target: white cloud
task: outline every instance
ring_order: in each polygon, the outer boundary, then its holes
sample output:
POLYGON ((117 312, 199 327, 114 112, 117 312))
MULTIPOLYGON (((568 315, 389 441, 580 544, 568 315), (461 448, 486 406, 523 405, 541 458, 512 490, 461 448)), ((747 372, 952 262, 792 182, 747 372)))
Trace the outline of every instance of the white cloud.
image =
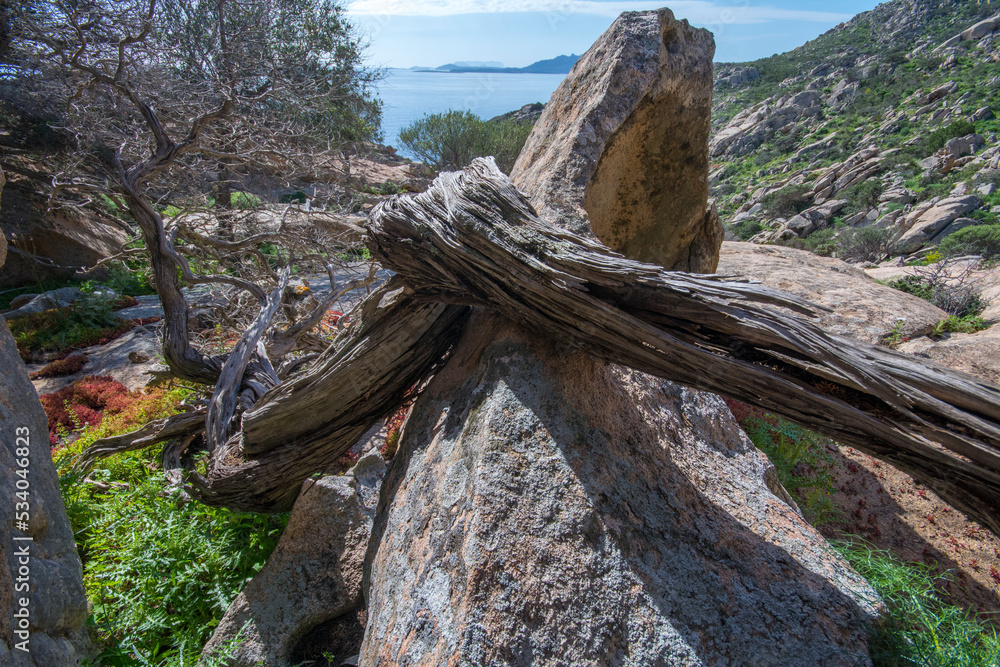
MULTIPOLYGON (((353 0, 348 6, 348 13, 356 15, 394 16, 423 16, 438 17, 465 14, 538 12, 559 15, 583 14, 614 17, 625 11, 656 9, 665 5, 663 0, 440 0, 353 0)), ((706 0, 676 0, 669 4, 675 15, 697 25, 755 24, 778 20, 786 20, 834 23, 849 20, 853 15, 840 13, 778 8, 752 5, 749 0, 737 0, 731 4, 720 4, 706 0)))

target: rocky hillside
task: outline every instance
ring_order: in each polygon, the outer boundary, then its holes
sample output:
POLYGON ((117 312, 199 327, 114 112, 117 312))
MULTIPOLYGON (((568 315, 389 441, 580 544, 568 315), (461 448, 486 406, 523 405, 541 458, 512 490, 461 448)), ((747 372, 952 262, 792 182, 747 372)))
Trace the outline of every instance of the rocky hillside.
POLYGON ((717 66, 711 150, 713 193, 730 238, 791 245, 858 262, 879 262, 898 255, 916 259, 932 254, 1000 254, 1000 149, 997 136, 1000 125, 1000 16, 997 3, 972 0, 891 0, 790 52, 753 62, 717 66))

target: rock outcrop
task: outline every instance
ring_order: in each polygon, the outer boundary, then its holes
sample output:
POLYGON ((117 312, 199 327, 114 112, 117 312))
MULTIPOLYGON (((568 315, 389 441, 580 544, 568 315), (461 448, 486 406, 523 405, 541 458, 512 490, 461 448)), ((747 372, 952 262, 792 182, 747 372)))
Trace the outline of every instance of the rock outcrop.
POLYGON ((903 221, 902 226, 904 232, 895 244, 895 251, 901 254, 911 253, 947 235, 949 226, 957 220, 980 207, 982 203, 981 199, 974 195, 951 197, 917 210, 903 221))
POLYGON ((42 186, 33 179, 20 177, 10 180, 5 188, 3 206, 0 210, 0 226, 8 240, 15 239, 13 246, 19 252, 9 251, 7 261, 0 270, 0 286, 18 286, 52 276, 70 276, 78 269, 92 266, 100 259, 117 253, 130 236, 109 218, 95 213, 85 214, 73 208, 67 207, 52 211, 46 211, 46 197, 41 194, 42 186))
POLYGON ((914 338, 925 335, 948 316, 946 312, 924 300, 878 283, 862 270, 838 259, 820 257, 807 251, 780 246, 728 242, 723 245, 719 267, 719 274, 753 281, 800 296, 829 310, 819 315, 823 330, 837 335, 856 338, 872 343, 877 343, 896 328, 898 322, 903 321, 898 333, 903 337, 914 338))
POLYGON ((0 515, 0 559, 4 563, 0 583, 0 664, 16 666, 60 667, 77 664, 86 646, 85 622, 87 609, 82 582, 82 571, 71 529, 59 493, 58 480, 49 454, 47 420, 17 355, 13 339, 5 324, 0 324, 0 355, 4 363, 3 404, 0 411, 3 444, 0 448, 0 489, 8 499, 0 515), (30 521, 27 530, 16 529, 15 514, 17 470, 28 470, 26 477, 31 485, 27 497, 30 521), (31 452, 29 466, 18 466, 20 445, 28 444, 31 452), (22 440, 17 439, 23 432, 29 434, 22 440))
POLYGON ((380 486, 386 467, 377 450, 371 450, 347 473, 340 476, 325 476, 303 486, 278 545, 265 566, 231 604, 204 651, 206 657, 228 649, 229 659, 224 663, 230 667, 287 666, 297 642, 310 630, 321 623, 353 612, 360 601, 362 566, 368 544, 380 486))
POLYGON ((0 618, 0 664, 12 667, 76 667, 90 649, 85 626, 88 611, 82 578, 82 568, 73 533, 60 492, 58 477, 51 456, 48 439, 48 421, 5 321, 0 316, 0 497, 0 618))
MULTIPOLYGON (((386 478, 366 566, 367 624, 360 665, 579 665, 868 664, 865 627, 874 612, 877 596, 794 510, 765 457, 751 446, 720 399, 605 363, 482 311, 473 317, 458 348, 420 396, 400 440, 400 450, 386 478)), ((522 153, 515 182, 552 221, 580 230, 589 224, 582 207, 597 180, 577 181, 587 159, 597 159, 589 142, 566 142, 545 156, 550 165, 577 165, 552 172, 531 170, 522 153)), ((611 38, 644 25, 648 33, 634 36, 640 45, 657 35, 685 34, 686 25, 670 30, 668 12, 625 14, 580 62, 636 53, 635 49, 603 49, 611 38)), ((689 266, 690 248, 671 247, 665 241, 646 249, 645 256, 672 268, 689 266)), ((575 99, 555 99, 572 119, 594 99, 584 87, 575 99)), ((648 73, 648 61, 603 63, 602 71, 632 68, 648 73)), ((661 136, 648 126, 658 140, 685 142, 687 134, 661 136)), ((719 258, 715 249, 700 265, 714 267, 719 258)), ((696 241, 667 230, 664 239, 696 241)), ((548 137, 545 115, 535 132, 548 137)), ((679 91, 684 99, 700 97, 698 91, 679 91)), ((657 183, 631 197, 657 192, 657 183)), ((641 228, 647 221, 622 219, 641 228)), ((684 52, 669 54, 685 63, 684 52)), ((643 204, 627 209, 638 216, 643 204)), ((527 147, 540 145, 537 133, 527 147)))
POLYGON ((368 597, 369 619, 360 664, 706 665, 867 664, 864 622, 875 596, 792 508, 768 489, 769 482, 780 494, 767 461, 744 437, 720 399, 602 363, 489 319, 469 325, 480 336, 468 338, 419 401, 386 484, 391 504, 376 527, 383 537, 372 559, 368 597))
MULTIPOLYGON (((729 64, 719 68, 710 148, 713 161, 712 190, 721 217, 737 239, 805 247, 863 262, 880 262, 887 255, 924 254, 960 227, 936 226, 910 232, 915 209, 936 199, 970 193, 995 180, 1000 158, 996 131, 987 120, 995 115, 995 90, 1000 80, 992 71, 1000 56, 1000 37, 987 3, 969 3, 956 0, 889 0, 791 51, 756 63, 729 64), (751 66, 759 67, 762 78, 742 90, 724 84, 732 72, 751 66), (816 219, 816 208, 831 200, 847 200, 844 210, 828 219, 816 219), (955 35, 944 48, 935 50, 941 35, 955 35), (860 235, 843 227, 866 229, 860 235)), ((984 211, 971 217, 980 223, 997 224, 996 213, 984 211)))
MULTIPOLYGON (((954 285, 962 284, 973 287, 979 292, 986 307, 980 316, 992 326, 985 330, 970 334, 954 333, 937 340, 925 337, 913 337, 899 346, 898 350, 922 357, 995 383, 1000 383, 1000 325, 1000 270, 995 269, 983 270, 973 269, 965 262, 956 262, 943 270, 945 275, 951 277, 944 279, 954 285)), ((917 276, 932 269, 910 267, 870 269, 868 273, 880 279, 893 279, 905 276, 917 276)))
POLYGON ((723 233, 715 211, 708 206, 708 155, 706 146, 710 130, 714 44, 711 34, 675 20, 669 9, 658 12, 625 12, 580 60, 552 96, 511 171, 513 181, 538 183, 531 201, 543 219, 596 237, 613 249, 646 262, 664 259, 683 270, 710 272, 723 233))
MULTIPOLYGON (((130 391, 140 390, 154 383, 165 368, 162 362, 162 349, 160 341, 161 324, 150 324, 137 327, 109 343, 80 350, 79 354, 85 355, 88 359, 79 372, 65 376, 36 379, 32 381, 39 395, 55 392, 86 376, 109 376, 121 383, 130 391)), ((46 364, 31 365, 30 371, 40 371, 46 364)))

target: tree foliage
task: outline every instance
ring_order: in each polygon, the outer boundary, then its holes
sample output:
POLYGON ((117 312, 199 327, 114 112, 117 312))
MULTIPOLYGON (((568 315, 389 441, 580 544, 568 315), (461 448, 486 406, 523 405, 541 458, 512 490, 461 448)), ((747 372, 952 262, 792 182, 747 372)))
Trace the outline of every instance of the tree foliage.
MULTIPOLYGON (((321 252, 339 241, 312 228, 290 233, 283 221, 276 231, 257 224, 243 212, 199 214, 197 208, 232 209, 234 179, 260 177, 273 183, 316 181, 354 150, 349 141, 373 136, 381 111, 370 90, 379 73, 362 68, 363 46, 336 0, 219 0, 210 4, 183 0, 48 0, 13 7, 7 85, 54 120, 69 146, 53 180, 50 202, 86 197, 107 201, 133 226, 142 247, 124 251, 122 257, 148 251, 152 278, 166 315, 165 359, 176 376, 213 385, 223 364, 193 343, 182 286, 209 283, 230 287, 232 304, 245 304, 244 329, 258 316, 258 307, 280 283, 279 276, 260 252, 261 245, 282 238, 281 264, 291 263, 293 256, 312 258, 309 268, 333 272, 321 252), (165 202, 182 204, 164 221, 165 202), (236 215, 246 222, 236 235, 236 215)), ((283 331, 270 327, 266 340, 287 352, 318 323, 325 311, 299 313, 287 303, 274 325, 284 323, 283 331)))

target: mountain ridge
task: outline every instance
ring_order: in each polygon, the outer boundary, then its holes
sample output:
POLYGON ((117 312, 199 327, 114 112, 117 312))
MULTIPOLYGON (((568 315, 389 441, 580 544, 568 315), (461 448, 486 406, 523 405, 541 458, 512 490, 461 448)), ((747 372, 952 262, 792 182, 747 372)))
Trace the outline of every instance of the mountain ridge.
POLYGON ((970 1, 944 0, 893 0, 861 14, 789 52, 750 62, 717 64, 711 141, 712 191, 730 238, 791 245, 855 261, 880 262, 897 255, 912 258, 935 253, 948 237, 1000 236, 997 214, 1000 203, 1000 149, 997 145, 1000 109, 1000 7, 970 1), (859 249, 858 237, 873 241, 859 249))
POLYGON ((575 54, 561 55, 554 58, 538 61, 527 66, 518 68, 485 66, 480 66, 462 62, 446 64, 435 68, 421 67, 412 67, 407 69, 411 71, 445 73, 533 73, 556 74, 567 74, 580 56, 575 54))

